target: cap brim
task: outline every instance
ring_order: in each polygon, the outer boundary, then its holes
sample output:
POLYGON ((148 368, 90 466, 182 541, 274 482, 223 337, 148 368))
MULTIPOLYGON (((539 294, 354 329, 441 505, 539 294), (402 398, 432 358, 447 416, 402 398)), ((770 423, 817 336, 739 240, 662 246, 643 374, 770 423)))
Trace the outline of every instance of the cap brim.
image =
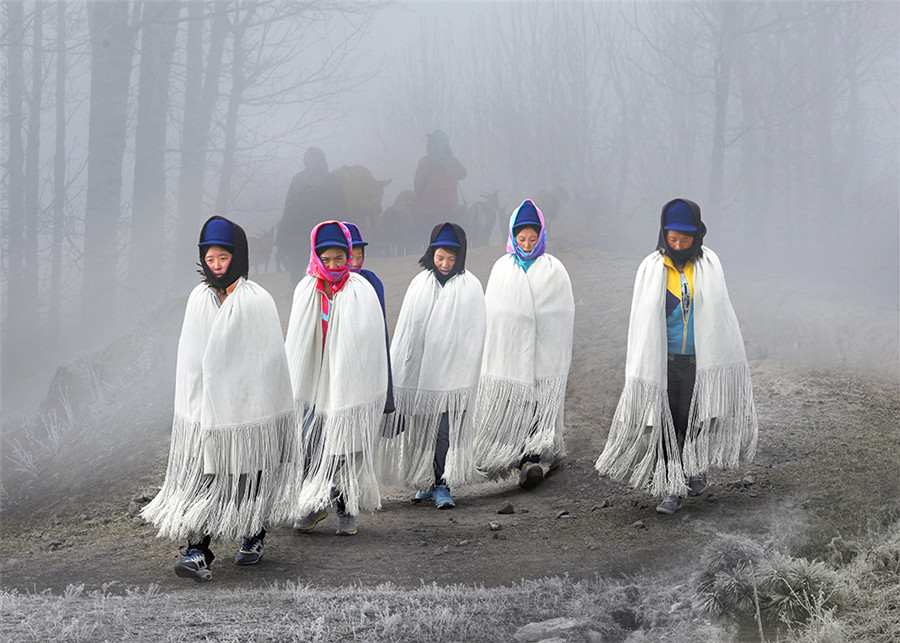
POLYGON ((685 224, 671 224, 664 226, 665 231, 666 230, 686 231, 695 232, 699 229, 695 226, 689 226, 685 224))

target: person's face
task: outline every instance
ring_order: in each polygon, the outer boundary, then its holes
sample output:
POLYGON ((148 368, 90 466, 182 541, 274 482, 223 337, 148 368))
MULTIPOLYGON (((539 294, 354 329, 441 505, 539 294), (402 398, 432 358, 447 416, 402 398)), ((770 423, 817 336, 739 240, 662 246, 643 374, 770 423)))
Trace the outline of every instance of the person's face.
POLYGON ((455 264, 456 258, 456 254, 441 248, 436 248, 434 255, 434 263, 436 268, 444 275, 448 275, 452 270, 455 264))
POLYGON ((227 272, 232 257, 232 253, 224 248, 219 246, 210 246, 208 249, 204 259, 207 265, 216 278, 220 278, 227 272))
POLYGON ((331 270, 335 270, 344 267, 347 263, 347 253, 345 250, 335 247, 330 247, 320 254, 319 256, 326 269, 331 270))
POLYGON ((675 230, 668 230, 666 233, 666 241, 670 248, 677 251, 688 249, 692 247, 694 240, 693 236, 684 232, 675 230))
POLYGON ((355 268, 359 268, 363 265, 364 257, 364 247, 354 247, 352 251, 352 256, 350 262, 351 267, 355 268))
POLYGON ((539 233, 532 228, 528 227, 525 227, 516 234, 515 239, 517 246, 526 254, 531 252, 535 247, 539 238, 539 233))

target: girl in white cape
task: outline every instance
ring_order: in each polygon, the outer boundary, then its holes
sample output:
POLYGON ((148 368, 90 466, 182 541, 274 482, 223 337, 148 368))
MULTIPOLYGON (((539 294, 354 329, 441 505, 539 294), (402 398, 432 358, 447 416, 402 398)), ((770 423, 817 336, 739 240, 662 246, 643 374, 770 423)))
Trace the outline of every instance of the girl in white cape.
POLYGON ((641 262, 636 278, 627 340, 626 379, 604 450, 596 462, 597 471, 663 498, 655 510, 670 515, 681 508, 684 495, 700 495, 708 488, 707 473, 709 467, 733 468, 754 458, 758 433, 749 369, 741 332, 727 292, 723 271, 716 253, 701 244, 706 231, 698 205, 686 199, 676 199, 663 206, 657 250, 641 262))
POLYGON ((472 450, 472 421, 485 332, 485 312, 481 282, 465 268, 466 238, 464 230, 456 224, 442 222, 433 229, 426 253, 418 262, 425 270, 412 280, 404 298, 390 349, 396 412, 386 415, 378 447, 379 473, 383 482, 392 482, 417 490, 415 501, 433 499, 440 510, 456 506, 449 489, 474 482, 478 477, 472 450))
POLYGON ((362 510, 373 511, 380 507, 381 501, 373 461, 373 440, 384 410, 387 387, 387 358, 382 310, 376 292, 363 277, 350 271, 352 244, 350 230, 341 222, 329 221, 318 224, 311 233, 311 251, 307 274, 296 286, 286 340, 286 346, 294 398, 299 418, 302 443, 293 509, 295 530, 309 533, 327 514, 327 507, 336 501, 338 517, 337 535, 351 536, 357 533, 356 517, 362 510))
POLYGON ((262 557, 266 523, 283 521, 282 511, 288 488, 295 422, 289 375, 279 317, 272 296, 247 277, 249 266, 246 234, 239 226, 221 217, 211 217, 202 227, 199 248, 204 281, 193 290, 188 301, 177 354, 174 418, 166 478, 160 493, 143 509, 143 517, 159 527, 159 535, 189 542, 175 566, 176 575, 202 581, 211 579, 210 565, 215 557, 210 549, 211 538, 244 539, 235 560, 236 564, 254 564, 262 557))
POLYGON ((546 230, 542 213, 531 200, 526 200, 511 214, 506 254, 494 264, 485 292, 487 328, 475 416, 475 452, 477 467, 490 478, 502 478, 517 470, 519 487, 530 488, 544 480, 544 466, 553 466, 565 457, 563 437, 564 404, 567 378, 572 353, 574 302, 570 279, 561 261, 545 252, 546 230))

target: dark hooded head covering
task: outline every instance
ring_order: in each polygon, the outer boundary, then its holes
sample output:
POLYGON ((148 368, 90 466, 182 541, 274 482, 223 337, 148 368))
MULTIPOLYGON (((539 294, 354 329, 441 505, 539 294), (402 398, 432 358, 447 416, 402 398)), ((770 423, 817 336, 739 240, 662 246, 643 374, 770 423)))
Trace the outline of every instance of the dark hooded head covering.
POLYGON ((688 199, 679 198, 668 202, 662 207, 657 250, 667 255, 677 264, 683 264, 689 260, 702 256, 702 245, 707 229, 701 218, 701 211, 699 205, 688 199), (669 247, 665 237, 668 230, 675 230, 690 235, 695 239, 690 249, 677 251, 669 247))
POLYGON ((419 260, 419 265, 425 269, 431 270, 442 285, 452 277, 465 271, 466 250, 467 246, 466 234, 462 227, 455 223, 445 222, 435 226, 431 233, 429 245, 425 253, 419 260), (453 250, 456 254, 456 260, 453 268, 449 274, 443 275, 436 267, 434 263, 434 252, 442 246, 453 250))
POLYGON ((246 278, 249 272, 248 242, 244 230, 238 225, 220 216, 213 216, 205 222, 202 228, 198 245, 201 271, 207 284, 221 290, 225 289, 242 276, 246 278), (207 265, 205 259, 209 246, 218 246, 228 249, 233 255, 227 271, 218 279, 207 265))

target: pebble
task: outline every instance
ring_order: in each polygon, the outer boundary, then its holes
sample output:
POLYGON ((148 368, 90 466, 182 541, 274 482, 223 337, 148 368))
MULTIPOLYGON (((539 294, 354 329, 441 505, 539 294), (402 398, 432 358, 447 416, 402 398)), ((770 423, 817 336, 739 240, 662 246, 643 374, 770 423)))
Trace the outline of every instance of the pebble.
POLYGON ((501 515, 512 514, 516 512, 511 502, 507 501, 501 508, 497 510, 497 514, 503 514, 501 515))
POLYGON ((502 525, 499 523, 493 521, 489 523, 489 529, 492 531, 499 531, 502 529, 502 525))
POLYGON ((457 546, 459 547, 463 547, 469 545, 470 541, 467 539, 462 540, 458 541, 457 546))
POLYGON ((641 520, 636 520, 638 521, 633 522, 631 526, 638 529, 646 529, 646 527, 645 523, 641 520))
POLYGON ((492 536, 493 539, 498 540, 506 540, 507 538, 506 534, 494 533, 492 536))
POLYGON ((558 519, 569 516, 569 514, 568 510, 561 510, 556 514, 556 518, 558 519))

